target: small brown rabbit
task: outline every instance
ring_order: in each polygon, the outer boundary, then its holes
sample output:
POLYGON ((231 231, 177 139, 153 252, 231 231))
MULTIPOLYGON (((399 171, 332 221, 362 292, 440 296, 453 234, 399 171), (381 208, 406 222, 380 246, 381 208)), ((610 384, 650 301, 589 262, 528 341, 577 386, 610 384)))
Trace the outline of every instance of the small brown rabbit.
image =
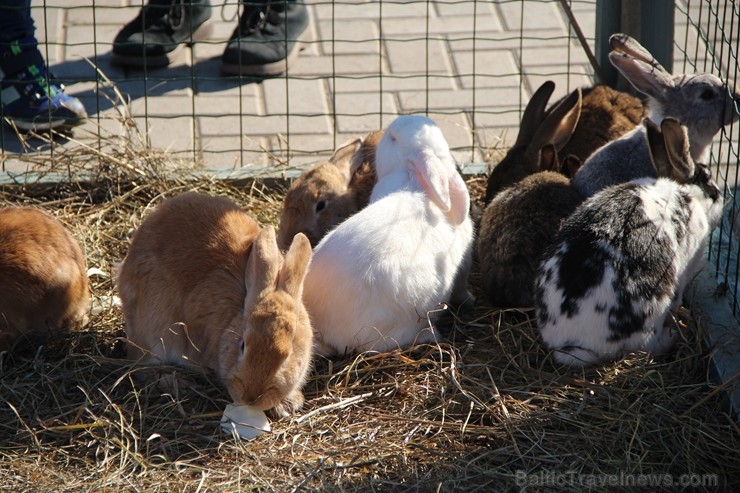
POLYGON ((0 350, 8 350, 22 339, 36 346, 57 330, 78 328, 86 323, 90 305, 90 293, 85 259, 79 244, 67 229, 57 220, 41 210, 30 207, 8 207, 0 210, 0 350))
POLYGON ((527 176, 540 171, 539 162, 541 149, 547 144, 553 144, 559 151, 568 142, 575 129, 580 117, 582 101, 579 88, 546 112, 545 107, 555 88, 553 81, 547 81, 538 88, 525 109, 516 142, 501 161, 494 167, 488 179, 485 201, 486 205, 503 189, 520 181, 527 176))
POLYGON ((367 206, 372 189, 376 182, 375 169, 375 150, 384 132, 376 130, 365 137, 353 139, 341 145, 328 161, 320 163, 300 175, 291 186, 285 197, 280 219, 278 242, 281 249, 286 249, 295 234, 302 231, 309 239, 312 246, 316 246, 326 233, 350 216, 367 206))
POLYGON ((133 238, 128 254, 119 271, 118 287, 123 305, 128 339, 128 355, 148 362, 201 365, 215 370, 236 404, 247 404, 282 416, 300 408, 303 403, 302 385, 310 364, 313 336, 308 315, 302 301, 303 282, 311 256, 311 246, 303 234, 297 234, 284 259, 278 250, 273 227, 260 228, 255 221, 228 199, 192 193, 187 193, 164 201, 143 223, 133 238))

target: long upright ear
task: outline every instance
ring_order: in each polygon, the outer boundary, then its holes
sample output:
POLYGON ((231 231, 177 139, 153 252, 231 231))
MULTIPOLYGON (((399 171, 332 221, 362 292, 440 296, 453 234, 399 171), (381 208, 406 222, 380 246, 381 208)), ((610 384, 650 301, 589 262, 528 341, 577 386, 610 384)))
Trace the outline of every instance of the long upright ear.
POLYGON ((544 171, 561 172, 560 164, 558 159, 557 150, 553 144, 545 144, 540 151, 539 166, 540 170, 544 171))
POLYGON ((624 54, 648 64, 657 70, 666 73, 667 72, 648 50, 641 45, 635 39, 624 33, 616 33, 611 35, 609 40, 610 48, 613 52, 624 54))
POLYGON ((281 257, 276 240, 275 231, 272 226, 267 226, 260 231, 252 246, 247 263, 245 280, 248 300, 253 300, 265 291, 274 289, 280 266, 281 257))
POLYGON ((547 104, 555 88, 554 82, 550 81, 545 81, 537 90, 533 95, 526 107, 523 114, 518 135, 514 146, 526 145, 530 143, 543 120, 547 104))
POLYGON ((341 172, 346 184, 349 184, 354 173, 363 162, 356 163, 354 157, 358 155, 363 143, 363 139, 358 137, 347 141, 339 146, 334 152, 328 161, 332 164, 341 172))
POLYGON ((695 168, 693 160, 691 156, 689 142, 686 128, 680 125, 678 121, 672 118, 665 118, 661 124, 666 151, 673 171, 672 178, 680 183, 684 183, 694 176, 695 168))
POLYGON ((654 98, 661 100, 665 99, 663 94, 666 89, 674 87, 674 83, 671 74, 667 73, 662 67, 657 68, 649 63, 633 58, 629 55, 617 52, 612 52, 608 55, 610 61, 638 91, 654 98))
POLYGON ((286 254, 284 263, 279 273, 277 283, 277 289, 285 291, 291 298, 299 299, 302 297, 303 285, 310 261, 312 253, 310 242, 306 236, 302 233, 297 233, 294 238, 290 248, 286 254))
POLYGON ((554 107, 547 112, 547 114, 532 138, 530 145, 531 149, 540 149, 547 144, 553 144, 557 150, 561 150, 570 139, 574 132, 579 121, 582 107, 582 96, 581 89, 578 88, 554 107))
POLYGON ((650 157, 652 163, 659 177, 672 177, 672 167, 667 152, 663 135, 661 130, 653 121, 648 118, 643 118, 643 125, 646 130, 646 135, 650 157))
POLYGON ((460 225, 469 214, 470 202, 469 193, 465 184, 455 167, 453 162, 445 162, 429 150, 424 150, 411 160, 415 174, 421 185, 430 198, 450 219, 453 225, 460 225))

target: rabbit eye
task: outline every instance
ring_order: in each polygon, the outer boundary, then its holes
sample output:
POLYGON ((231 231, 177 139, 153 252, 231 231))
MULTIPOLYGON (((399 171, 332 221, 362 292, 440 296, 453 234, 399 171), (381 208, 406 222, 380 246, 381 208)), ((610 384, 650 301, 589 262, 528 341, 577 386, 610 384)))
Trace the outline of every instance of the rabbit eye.
POLYGON ((716 95, 714 91, 710 89, 706 89, 701 93, 700 97, 702 100, 707 101, 714 99, 716 95))
POLYGON ((325 200, 321 200, 317 202, 315 206, 315 213, 318 213, 325 209, 326 205, 326 201, 325 200))
POLYGON ((243 355, 245 351, 245 342, 243 339, 240 344, 240 353, 243 355))

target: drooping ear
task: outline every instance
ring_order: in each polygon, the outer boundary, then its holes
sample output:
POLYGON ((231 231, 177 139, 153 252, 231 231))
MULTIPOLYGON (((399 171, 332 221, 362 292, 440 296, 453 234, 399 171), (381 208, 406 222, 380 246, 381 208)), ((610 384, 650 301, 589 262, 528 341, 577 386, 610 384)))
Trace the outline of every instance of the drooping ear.
POLYGON ((657 99, 663 100, 665 90, 674 87, 673 77, 659 66, 656 67, 644 61, 633 58, 629 55, 617 52, 612 52, 608 55, 611 63, 618 69, 637 91, 657 99))
POLYGON ((334 152, 328 161, 332 164, 340 171, 346 184, 349 184, 354 173, 363 162, 356 163, 354 158, 358 155, 363 143, 363 139, 358 137, 358 138, 351 139, 339 146, 334 152))
POLYGON ((649 118, 643 118, 643 125, 646 130, 646 135, 650 157, 652 163, 659 177, 671 177, 672 173, 672 167, 666 150, 665 143, 661 129, 649 118))
POLYGON ((558 158, 557 154, 557 150, 553 144, 545 144, 540 151, 539 164, 540 170, 544 171, 561 172, 560 164, 558 158))
POLYGON ((582 106, 582 94, 579 87, 554 107, 549 110, 532 138, 530 145, 533 149, 541 149, 544 145, 552 143, 558 151, 565 146, 572 136, 580 118, 582 106))
POLYGON ((678 121, 672 118, 665 118, 661 124, 661 128, 668 158, 672 167, 672 178, 680 183, 684 183, 694 176, 695 168, 693 160, 690 153, 690 149, 687 131, 678 121))
POLYGON ((554 82, 550 81, 545 81, 537 90, 533 95, 526 107, 523 114, 518 135, 514 146, 527 145, 531 142, 544 117, 547 104, 555 88, 554 82))
POLYGON ((277 289, 285 291, 290 296, 295 299, 300 299, 302 296, 303 284, 309 265, 312 253, 310 242, 306 236, 302 233, 296 234, 288 251, 285 256, 284 262, 278 276, 277 285, 277 289))
POLYGON ((455 168, 454 162, 445 162, 437 156, 430 150, 424 150, 410 160, 415 174, 422 187, 432 201, 445 213, 450 217, 451 222, 455 225, 461 224, 468 215, 470 204, 469 194, 466 185, 455 168))
POLYGON ((440 158, 429 149, 425 149, 410 157, 409 163, 418 181, 426 193, 435 204, 445 213, 449 212, 451 208, 448 171, 445 165, 440 158))
POLYGON ((276 240, 275 231, 272 226, 267 226, 260 231, 251 248, 247 263, 245 281, 248 295, 248 299, 253 300, 265 291, 274 289, 280 266, 281 257, 276 240))

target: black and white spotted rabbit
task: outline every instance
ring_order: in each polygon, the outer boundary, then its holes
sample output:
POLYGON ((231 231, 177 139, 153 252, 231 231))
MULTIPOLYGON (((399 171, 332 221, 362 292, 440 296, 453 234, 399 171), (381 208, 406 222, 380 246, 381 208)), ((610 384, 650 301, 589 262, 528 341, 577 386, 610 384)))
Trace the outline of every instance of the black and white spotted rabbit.
POLYGON ((540 266, 535 288, 535 305, 542 338, 558 363, 579 366, 615 359, 630 351, 664 352, 671 347, 675 334, 668 319, 671 312, 679 307, 686 284, 700 268, 710 233, 722 217, 723 199, 706 166, 694 163, 690 155, 688 131, 673 119, 665 118, 660 129, 648 119, 644 121, 651 156, 660 179, 644 178, 606 188, 587 200, 566 220, 540 266))

